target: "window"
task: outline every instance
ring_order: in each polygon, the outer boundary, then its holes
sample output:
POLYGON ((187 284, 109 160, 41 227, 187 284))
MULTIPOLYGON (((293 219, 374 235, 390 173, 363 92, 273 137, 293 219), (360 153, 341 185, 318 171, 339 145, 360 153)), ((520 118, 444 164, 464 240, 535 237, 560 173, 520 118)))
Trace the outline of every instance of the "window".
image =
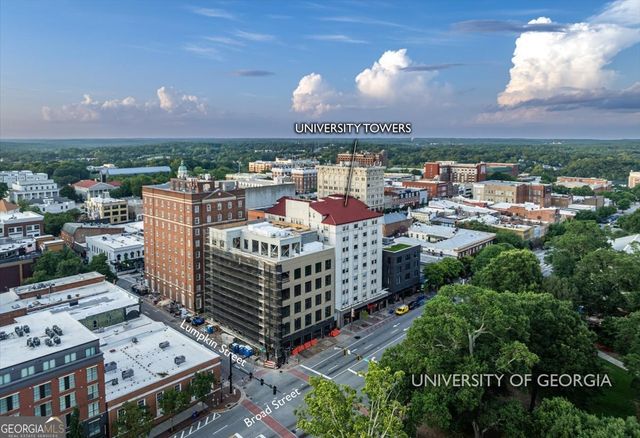
POLYGON ((296 302, 294 305, 294 313, 298 313, 301 312, 301 302, 296 302))
POLYGON ((325 290, 325 300, 326 302, 331 301, 331 290, 327 290, 326 292, 325 290))
POLYGON ((55 359, 50 359, 50 360, 43 362, 43 371, 46 371, 55 368, 55 359))
POLYGON ((99 390, 97 382, 96 384, 92 384, 88 386, 87 391, 88 396, 88 400, 93 400, 99 397, 99 390))
MULTIPOLYGON (((88 423, 88 433, 89 437, 95 436, 100 434, 102 432, 101 430, 100 421, 99 419, 88 423)), ((89 412, 91 412, 91 404, 89 407, 89 412)))
POLYGON ((310 292, 312 289, 312 283, 311 281, 307 281, 305 284, 305 292, 310 292))
POLYGON ((87 381, 90 382, 96 380, 97 380, 97 366, 93 366, 95 367, 87 368, 87 381))
POLYGON ((37 416, 47 417, 51 416, 52 412, 51 405, 52 405, 51 400, 47 402, 42 404, 38 406, 34 409, 34 415, 37 416))
POLYGON ((72 374, 59 378, 59 391, 62 392, 71 389, 75 387, 75 378, 74 374, 72 374))
POLYGON ((11 382, 11 376, 8 372, 7 374, 1 375, 0 376, 0 385, 2 385, 7 384, 11 382))
POLYGON ((322 278, 316 278, 315 283, 315 289, 320 289, 322 286, 322 278))
POLYGON ((51 394, 51 385, 50 383, 41 384, 41 385, 33 387, 34 393, 34 401, 37 401, 41 399, 49 397, 51 394))
POLYGON ((290 323, 288 322, 284 324, 283 325, 283 335, 286 335, 290 333, 290 323))
POLYGON ((77 356, 78 355, 74 352, 74 353, 67 354, 65 355, 64 364, 69 363, 76 360, 77 356))
POLYGON ((137 401, 137 405, 142 408, 143 407, 145 406, 145 399, 141 399, 137 401))
POLYGON ((332 282, 331 275, 326 275, 325 278, 325 286, 327 286, 331 285, 332 282))
POLYGON ((305 276, 313 275, 312 274, 312 269, 311 265, 307 265, 305 268, 305 276))
POLYGON ((310 326, 312 323, 312 316, 311 314, 307 314, 306 316, 305 314, 305 327, 310 326))
POLYGON ((300 279, 301 275, 301 268, 296 268, 294 271, 294 279, 300 279))
POLYGON ((317 310, 315 313, 315 318, 316 322, 318 322, 322 320, 322 310, 317 310))
POLYGON ((294 322, 294 330, 296 330, 296 331, 301 329, 301 318, 296 318, 294 322))
POLYGON ((325 318, 327 318, 331 317, 332 313, 331 308, 331 306, 326 306, 325 309, 325 318))
POLYGON ((284 318, 289 316, 290 314, 290 306, 284 306, 282 309, 282 317, 284 318))
POLYGON ((35 374, 35 366, 30 366, 22 369, 21 370, 21 378, 25 378, 34 374, 35 374))
POLYGON ((305 301, 305 310, 307 310, 311 308, 312 306, 312 299, 310 298, 306 298, 305 301))
POLYGON ((19 401, 19 394, 17 393, 10 396, 0 399, 0 415, 4 414, 11 411, 20 408, 19 401))
POLYGON ((65 410, 76 406, 76 403, 75 392, 72 392, 72 393, 62 396, 59 398, 60 406, 60 410, 65 410))
POLYGON ((288 300, 290 297, 290 288, 287 288, 282 290, 282 300, 288 300))
POLYGON ((96 350, 95 347, 92 347, 85 349, 85 357, 89 357, 94 355, 96 354, 96 350))
POLYGON ((315 273, 318 273, 322 271, 322 264, 321 262, 317 262, 315 265, 315 273))
POLYGON ((298 284, 294 286, 294 296, 297 297, 301 295, 301 286, 302 285, 298 284))
POLYGON ((315 304, 316 306, 321 304, 322 302, 322 296, 321 294, 317 294, 315 297, 315 304))

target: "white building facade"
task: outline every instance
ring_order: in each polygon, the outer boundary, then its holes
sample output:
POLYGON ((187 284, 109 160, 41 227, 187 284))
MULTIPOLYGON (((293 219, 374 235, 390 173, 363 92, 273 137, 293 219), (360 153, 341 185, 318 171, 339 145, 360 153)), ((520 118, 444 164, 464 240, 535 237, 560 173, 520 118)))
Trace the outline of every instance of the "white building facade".
POLYGON ((55 196, 59 196, 59 189, 57 183, 50 179, 46 173, 35 173, 26 171, 4 171, 0 172, 0 182, 6 183, 9 188, 9 200, 16 203, 22 200, 28 200, 40 198, 50 198, 55 196))
POLYGON ((371 210, 380 211, 384 210, 384 167, 378 166, 363 167, 355 166, 352 169, 347 162, 339 165, 324 165, 316 167, 318 171, 317 178, 317 192, 319 198, 339 194, 345 194, 348 188, 348 194, 365 203, 371 210))
POLYGON ((354 198, 349 198, 346 207, 344 197, 331 196, 314 202, 295 199, 282 199, 273 207, 266 211, 266 218, 306 226, 316 231, 323 241, 334 247, 336 264, 335 273, 335 293, 336 321, 340 327, 358 318, 364 309, 370 313, 383 305, 388 292, 382 288, 382 214, 370 211, 364 203, 354 198))
POLYGON ((107 255, 108 264, 113 272, 127 271, 142 268, 144 263, 144 240, 142 236, 138 235, 122 234, 118 235, 104 234, 106 235, 88 236, 86 238, 87 256, 89 260, 93 259, 96 255, 103 254, 107 255))

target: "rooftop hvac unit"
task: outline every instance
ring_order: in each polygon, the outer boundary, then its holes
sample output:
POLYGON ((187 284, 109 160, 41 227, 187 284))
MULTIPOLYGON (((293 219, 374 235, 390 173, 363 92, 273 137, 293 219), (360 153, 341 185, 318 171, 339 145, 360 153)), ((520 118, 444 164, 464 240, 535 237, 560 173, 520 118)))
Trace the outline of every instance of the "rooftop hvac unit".
POLYGON ((55 333, 48 327, 46 327, 45 329, 45 333, 48 337, 52 338, 51 337, 55 336, 55 333))
POLYGON ((133 343, 136 344, 138 343, 138 341, 137 337, 133 337, 132 340, 133 343))
POLYGON ((45 344, 50 347, 54 346, 54 344, 52 340, 50 339, 52 338, 46 338, 45 340, 45 344))
POLYGON ((115 378, 111 380, 111 385, 114 386, 118 385, 119 381, 118 382, 118 378, 115 378))
POLYGON ((31 348, 35 347, 34 346, 33 341, 32 343, 32 338, 27 338, 27 346, 31 348))
POLYGON ((33 339, 32 337, 32 342, 34 346, 39 346, 41 342, 40 343, 40 338, 36 337, 34 337, 33 339))
POLYGON ((30 327, 28 325, 24 325, 23 324, 22 329, 24 332, 25 333, 30 333, 30 327))
POLYGON ((16 334, 20 337, 21 337, 25 334, 24 333, 21 326, 16 326, 14 329, 16 334))
POLYGON ((53 339, 53 341, 54 343, 59 345, 61 342, 60 338, 58 336, 54 336, 53 339))
POLYGON ((121 375, 123 380, 129 378, 133 377, 134 373, 134 370, 130 368, 131 369, 123 370, 121 375))
POLYGON ((4 340, 8 338, 8 336, 5 331, 0 331, 0 340, 4 340))
POLYGON ((52 328, 56 335, 61 336, 63 333, 62 329, 58 326, 54 324, 52 328))
POLYGON ((67 297, 68 300, 71 300, 72 299, 72 295, 68 294, 67 297))
POLYGON ((117 363, 114 361, 110 361, 112 362, 105 363, 105 372, 109 372, 117 369, 117 363))
POLYGON ((185 362, 186 360, 184 355, 179 355, 174 358, 174 363, 177 365, 179 365, 185 362))
POLYGON ((170 345, 169 341, 164 341, 159 343, 159 348, 163 349, 163 350, 169 347, 170 345))

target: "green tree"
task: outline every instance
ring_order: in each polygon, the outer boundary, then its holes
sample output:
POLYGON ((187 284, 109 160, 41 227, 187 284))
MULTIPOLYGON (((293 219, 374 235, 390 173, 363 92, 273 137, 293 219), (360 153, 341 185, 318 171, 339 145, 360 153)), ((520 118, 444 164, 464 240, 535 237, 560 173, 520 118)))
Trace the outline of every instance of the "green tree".
MULTIPOLYGON (((501 293, 472 286, 453 285, 443 287, 437 296, 426 305, 423 314, 415 320, 402 343, 388 349, 383 356, 381 365, 390 367, 392 371, 404 371, 406 375, 420 376, 433 375, 504 373, 507 379, 510 374, 529 372, 538 359, 525 345, 529 335, 529 321, 516 293, 501 293)), ((504 388, 493 386, 467 386, 456 388, 407 381, 399 400, 409 406, 405 431, 411 436, 422 423, 455 434, 473 428, 475 437, 481 437, 488 424, 487 417, 495 417, 496 413, 490 413, 504 388)), ((492 430, 500 425, 493 425, 492 430)))
POLYGON ((618 220, 617 223, 622 229, 629 233, 640 233, 640 208, 631 214, 621 216, 618 220))
POLYGON ((210 372, 196 372, 193 377, 189 386, 189 393, 194 397, 200 401, 204 402, 211 392, 213 387, 216 383, 215 375, 210 372))
POLYGON ((71 250, 65 246, 61 251, 55 252, 49 251, 44 253, 36 260, 32 277, 25 280, 25 284, 30 284, 50 280, 80 273, 87 271, 87 266, 83 264, 82 259, 71 250))
POLYGON ((76 193, 75 189, 70 185, 66 185, 61 188, 59 193, 61 197, 65 197, 72 200, 79 202, 82 201, 82 197, 76 193))
POLYGON ((80 420, 79 408, 76 405, 73 409, 69 423, 67 436, 70 438, 83 438, 83 429, 80 420))
POLYGON ((505 243, 501 243, 499 244, 489 245, 481 250, 476 256, 471 264, 471 270, 474 274, 479 271, 483 268, 495 257, 499 254, 506 250, 515 249, 511 244, 505 243))
POLYGON ((608 334, 611 344, 615 351, 623 356, 623 361, 633 376, 636 387, 640 382, 640 311, 635 311, 624 317, 618 317, 606 318, 603 324, 603 330, 608 334))
POLYGON ((153 426, 153 418, 146 408, 139 406, 136 402, 128 401, 121 406, 121 412, 113 426, 114 426, 114 435, 120 438, 138 438, 148 436, 153 426))
POLYGON ((174 415, 185 409, 189 404, 189 393, 186 391, 178 391, 172 388, 165 390, 159 403, 160 408, 162 409, 163 415, 170 416, 171 418, 171 431, 173 428, 174 415))
POLYGON ((5 198, 8 194, 9 188, 7 184, 8 183, 0 182, 0 199, 5 198))
POLYGON ((539 262, 535 255, 529 250, 524 249, 522 250, 515 249, 502 252, 489 261, 489 263, 474 275, 472 281, 475 285, 499 291, 523 292, 526 291, 538 291, 542 282, 542 275, 539 262))
POLYGON ((612 316, 619 309, 634 310, 629 308, 631 295, 640 293, 640 254, 629 254, 608 249, 602 248, 586 254, 576 265, 573 279, 577 292, 576 303, 584 305, 590 313, 601 313, 612 316))
POLYGON ((94 256, 91 260, 88 265, 88 271, 94 271, 104 275, 107 281, 114 282, 117 280, 117 277, 110 268, 108 262, 106 254, 99 254, 94 256))
POLYGON ((305 404, 295 413, 298 419, 297 426, 308 434, 322 438, 342 437, 347 438, 360 438, 377 437, 402 438, 407 436, 403 429, 403 421, 407 408, 397 400, 398 392, 404 380, 403 371, 392 372, 389 368, 380 367, 376 362, 370 362, 368 370, 365 375, 365 384, 360 397, 353 388, 346 385, 339 385, 332 381, 323 378, 311 377, 310 382, 312 389, 304 398, 305 404))
POLYGON ((577 291, 575 286, 573 283, 572 278, 560 277, 556 275, 552 275, 543 278, 541 289, 542 291, 550 294, 560 300, 568 300, 575 303, 577 291))
POLYGON ((584 186, 572 188, 570 190, 571 194, 578 196, 593 196, 594 192, 589 186, 585 185, 584 186))
POLYGON ((439 262, 428 264, 426 265, 423 271, 426 279, 425 283, 425 287, 434 290, 436 290, 443 285, 449 283, 458 278, 464 273, 465 268, 462 262, 455 258, 446 257, 439 262))
POLYGON ((573 220, 566 223, 564 233, 553 238, 548 243, 550 250, 547 256, 547 261, 551 263, 555 274, 564 277, 568 277, 572 276, 576 265, 579 260, 587 254, 599 248, 608 248, 610 245, 605 234, 600 228, 596 222, 590 221, 579 221, 573 220))
POLYGON ((616 203, 617 207, 621 210, 626 210, 630 208, 631 206, 631 201, 628 199, 622 199, 616 203))
POLYGON ((533 423, 534 436, 545 437, 570 438, 611 437, 633 437, 640 436, 640 425, 636 419, 631 417, 625 419, 614 417, 599 417, 583 412, 566 399, 559 397, 545 399, 534 412, 533 423))
POLYGON ((66 212, 60 213, 44 213, 44 225, 45 233, 50 234, 55 236, 59 236, 62 228, 64 224, 70 222, 74 222, 78 219, 81 214, 80 210, 74 209, 66 212))
MULTIPOLYGON (((548 294, 525 293, 521 295, 520 300, 529 319, 530 336, 526 343, 530 351, 538 356, 539 360, 532 368, 532 382, 529 387, 530 393, 530 409, 533 410, 539 395, 538 377, 543 374, 578 374, 582 375, 598 373, 599 369, 597 358, 597 352, 594 346, 595 336, 580 317, 569 301, 561 301, 548 294)), ((556 387, 558 388, 546 388, 546 394, 568 394, 572 388, 556 387)), ((585 388, 580 388, 581 396, 585 397, 585 388)))

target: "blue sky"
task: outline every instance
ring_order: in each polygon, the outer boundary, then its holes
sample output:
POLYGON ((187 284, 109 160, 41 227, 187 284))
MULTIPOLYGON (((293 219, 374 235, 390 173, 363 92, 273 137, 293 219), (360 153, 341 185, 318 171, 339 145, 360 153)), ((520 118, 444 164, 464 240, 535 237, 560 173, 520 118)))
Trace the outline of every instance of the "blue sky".
POLYGON ((56 137, 232 137, 293 136, 293 121, 411 121, 417 136, 484 137, 555 137, 640 138, 640 0, 596 1, 438 1, 394 2, 385 0, 326 2, 215 1, 209 2, 150 1, 52 1, 8 0, 0 2, 0 138, 56 137))

